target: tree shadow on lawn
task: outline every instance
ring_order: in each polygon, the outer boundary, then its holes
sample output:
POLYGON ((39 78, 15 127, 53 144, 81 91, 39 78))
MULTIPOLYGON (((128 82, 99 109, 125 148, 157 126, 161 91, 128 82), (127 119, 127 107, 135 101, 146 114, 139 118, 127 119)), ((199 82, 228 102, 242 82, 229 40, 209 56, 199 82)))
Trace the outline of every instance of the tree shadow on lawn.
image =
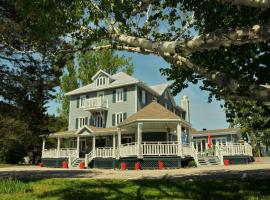
POLYGON ((156 180, 135 180, 131 181, 117 180, 88 180, 78 181, 74 180, 66 184, 64 188, 62 188, 46 192, 38 196, 38 199, 49 198, 56 198, 66 200, 78 199, 82 200, 87 199, 137 199, 135 200, 144 199, 211 199, 238 199, 242 200, 253 198, 257 199, 270 198, 270 192, 268 187, 270 180, 259 181, 257 180, 246 180, 242 181, 232 180, 209 180, 205 181, 195 180, 183 180, 179 179, 173 180, 166 179, 156 180))
MULTIPOLYGON (((56 198, 65 200, 78 199, 82 200, 87 199, 170 199, 237 199, 241 200, 252 199, 270 199, 270 191, 269 187, 270 183, 270 170, 266 169, 261 170, 231 171, 213 171, 205 172, 202 174, 196 174, 188 176, 163 176, 162 178, 150 177, 143 177, 143 179, 135 180, 97 180, 93 179, 89 180, 67 180, 65 185, 63 185, 53 190, 42 193, 38 197, 39 199, 56 198)), ((182 173, 180 169, 178 173, 182 173)))
POLYGON ((1 171, 0 174, 0 179, 7 178, 13 178, 28 182, 29 181, 35 181, 43 179, 52 178, 93 178, 102 173, 100 172, 93 171, 87 170, 73 170, 67 169, 69 170, 41 170, 43 171, 36 170, 32 170, 12 171, 1 171))

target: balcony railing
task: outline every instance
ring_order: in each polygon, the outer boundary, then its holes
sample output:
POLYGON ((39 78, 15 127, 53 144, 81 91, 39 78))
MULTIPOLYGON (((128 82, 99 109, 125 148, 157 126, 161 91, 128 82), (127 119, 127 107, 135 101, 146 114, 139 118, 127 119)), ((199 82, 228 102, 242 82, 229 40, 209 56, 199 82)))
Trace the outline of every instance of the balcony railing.
POLYGON ((107 110, 108 108, 108 99, 103 98, 99 97, 94 98, 86 99, 83 107, 85 111, 86 110, 107 110))

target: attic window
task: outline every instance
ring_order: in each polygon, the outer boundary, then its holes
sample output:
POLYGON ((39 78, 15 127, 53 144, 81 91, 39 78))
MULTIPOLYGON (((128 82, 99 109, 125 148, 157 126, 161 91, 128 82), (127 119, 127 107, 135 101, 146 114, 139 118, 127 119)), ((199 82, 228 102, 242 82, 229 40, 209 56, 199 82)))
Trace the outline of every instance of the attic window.
POLYGON ((96 85, 97 87, 106 85, 107 81, 107 78, 103 76, 101 76, 97 78, 96 81, 96 85))

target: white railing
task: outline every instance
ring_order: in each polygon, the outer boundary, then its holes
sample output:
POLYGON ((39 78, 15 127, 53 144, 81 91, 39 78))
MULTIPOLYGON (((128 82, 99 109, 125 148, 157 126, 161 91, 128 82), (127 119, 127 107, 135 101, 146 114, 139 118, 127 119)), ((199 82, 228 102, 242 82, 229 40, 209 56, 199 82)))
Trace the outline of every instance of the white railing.
POLYGON ((95 155, 95 151, 91 151, 90 153, 86 154, 85 155, 85 163, 87 166, 89 162, 93 159, 95 155))
POLYGON ((120 153, 119 156, 121 157, 136 156, 138 152, 137 150, 138 146, 137 143, 131 143, 127 144, 123 144, 120 146, 119 153, 120 153))
POLYGON ((242 144, 238 143, 236 144, 228 144, 224 146, 221 146, 223 152, 223 156, 242 155, 245 155, 252 156, 252 149, 251 145, 250 145, 246 143, 242 144))
POLYGON ((184 157, 189 156, 193 157, 193 150, 192 146, 182 146, 183 151, 183 155, 184 157))
POLYGON ((176 143, 168 143, 154 142, 156 143, 146 142, 148 143, 144 143, 140 146, 142 146, 142 153, 143 155, 158 156, 165 156, 174 155, 178 155, 178 144, 176 143))
POLYGON ((84 106, 82 107, 86 110, 91 109, 89 110, 96 109, 108 109, 108 99, 105 99, 100 97, 96 97, 96 98, 85 99, 84 106))
POLYGON ((198 158, 198 152, 196 148, 195 149, 193 142, 191 145, 192 153, 192 157, 193 157, 195 162, 197 166, 199 165, 198 158))
POLYGON ((224 164, 223 159, 223 155, 222 146, 216 145, 215 150, 215 156, 217 156, 219 158, 221 166, 222 165, 224 164))
POLYGON ((95 153, 95 157, 100 157, 105 158, 114 157, 113 153, 114 149, 113 147, 106 147, 102 148, 96 148, 95 153))
POLYGON ((76 148, 63 148, 58 151, 57 149, 45 149, 42 153, 42 158, 54 158, 71 157, 77 157, 78 153, 76 148))

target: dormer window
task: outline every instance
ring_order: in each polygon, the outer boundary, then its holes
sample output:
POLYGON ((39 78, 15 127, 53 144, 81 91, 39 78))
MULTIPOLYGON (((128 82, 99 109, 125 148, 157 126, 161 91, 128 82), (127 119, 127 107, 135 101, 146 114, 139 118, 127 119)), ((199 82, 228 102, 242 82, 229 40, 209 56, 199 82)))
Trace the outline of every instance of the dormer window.
POLYGON ((108 80, 106 79, 109 79, 104 76, 101 76, 97 78, 96 81, 96 86, 98 87, 103 86, 107 84, 108 80))

